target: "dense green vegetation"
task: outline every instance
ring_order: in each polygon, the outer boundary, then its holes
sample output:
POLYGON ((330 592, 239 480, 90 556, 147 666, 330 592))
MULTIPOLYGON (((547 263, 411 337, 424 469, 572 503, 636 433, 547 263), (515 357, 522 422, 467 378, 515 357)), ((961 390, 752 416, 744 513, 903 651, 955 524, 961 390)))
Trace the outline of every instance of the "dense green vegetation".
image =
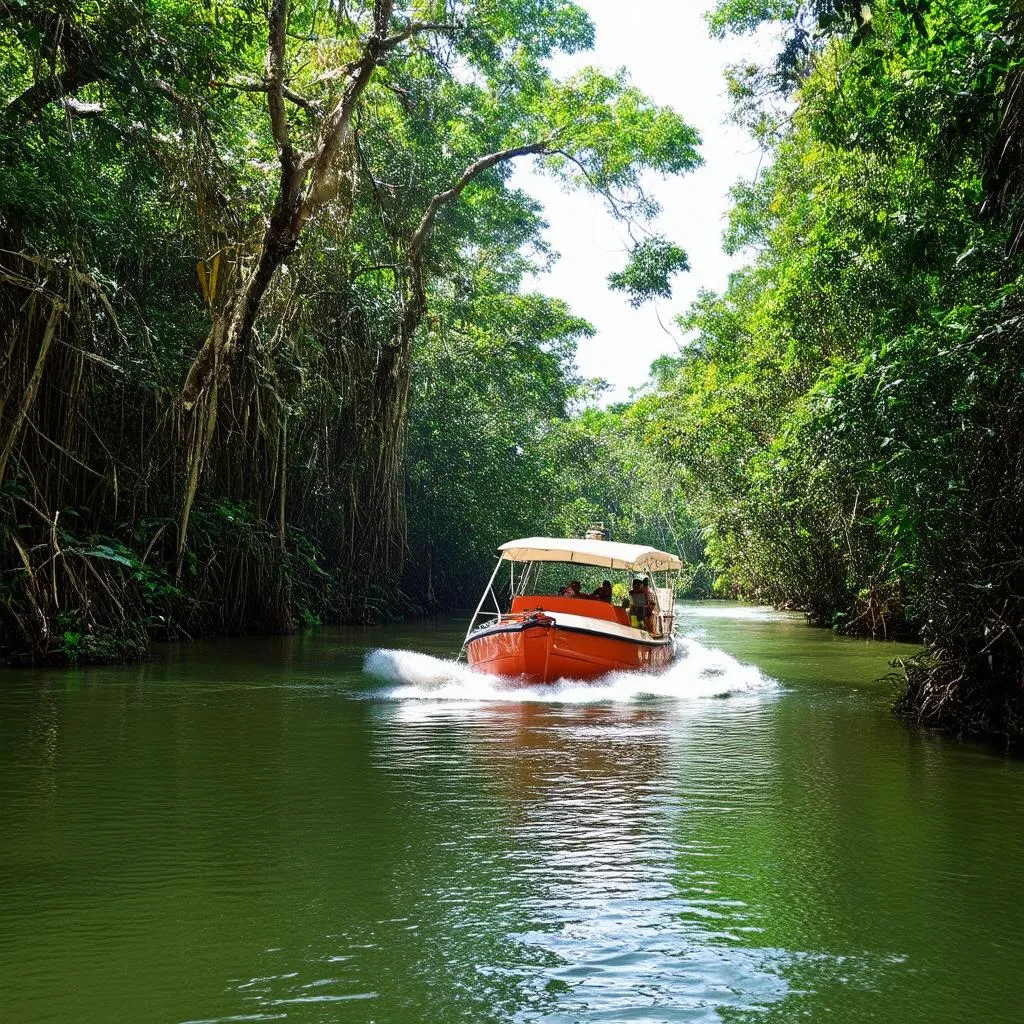
POLYGON ((1024 75, 1019 16, 985 0, 889 0, 878 4, 725 0, 710 18, 717 32, 747 31, 768 20, 782 29, 783 51, 767 65, 735 68, 731 80, 736 113, 766 148, 766 166, 755 182, 738 185, 726 245, 750 258, 723 294, 704 294, 680 320, 688 344, 647 405, 660 456, 678 464, 692 513, 706 530, 707 551, 722 591, 808 610, 820 622, 876 636, 923 635, 927 653, 907 668, 909 687, 901 707, 917 719, 970 732, 1019 734, 1024 717, 1024 343, 1020 248, 1024 190, 1024 75))
POLYGON ((737 183, 725 245, 746 262, 722 294, 705 293, 678 319, 686 344, 654 367, 650 384, 628 404, 602 410, 600 383, 578 378, 573 351, 593 328, 559 300, 523 291, 525 277, 548 261, 541 210, 508 177, 517 159, 599 196, 640 242, 608 284, 632 305, 671 294, 671 277, 689 266, 680 246, 642 227, 657 213, 642 176, 683 173, 699 164, 697 135, 678 115, 649 101, 621 74, 588 69, 561 81, 549 71, 549 57, 588 48, 594 31, 583 9, 564 0, 365 0, 355 3, 170 0, 12 0, 0 8, 0 310, 5 356, 0 375, 0 648, 13 657, 71 659, 136 656, 155 638, 237 629, 286 629, 325 619, 372 620, 467 604, 501 539, 531 532, 575 533, 601 519, 618 535, 678 548, 689 562, 688 588, 806 609, 815 621, 853 634, 922 636, 926 653, 908 667, 903 710, 920 720, 969 732, 1017 736, 1024 722, 1024 307, 1024 73, 1020 9, 978 0, 722 0, 708 18, 720 36, 769 26, 779 52, 729 75, 735 115, 766 151, 757 180, 737 183))
MULTIPOLYGON (((151 638, 243 629, 280 630, 327 618, 370 620, 460 603, 499 539, 517 531, 574 527, 605 504, 584 486, 592 458, 619 459, 603 424, 570 420, 587 389, 573 371, 574 341, 592 329, 558 302, 520 290, 523 275, 548 261, 537 204, 508 183, 512 161, 528 159, 566 185, 600 194, 612 215, 638 229, 658 211, 641 186, 642 173, 681 174, 699 163, 697 135, 685 122, 632 88, 626 75, 589 68, 560 81, 547 70, 551 55, 588 48, 594 31, 583 9, 565 0, 365 0, 359 3, 209 0, 13 0, 0 6, 0 409, 0 647, 18 659, 92 659, 142 654, 151 638)), ((686 262, 676 244, 638 232, 641 243, 613 283, 632 302, 668 292, 668 278, 686 262)))

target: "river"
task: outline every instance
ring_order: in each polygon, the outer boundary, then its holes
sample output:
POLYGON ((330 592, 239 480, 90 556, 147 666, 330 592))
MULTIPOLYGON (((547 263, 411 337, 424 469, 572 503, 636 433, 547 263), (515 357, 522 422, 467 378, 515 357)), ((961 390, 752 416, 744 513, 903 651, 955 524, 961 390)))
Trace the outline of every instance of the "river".
POLYGON ((460 623, 445 621, 386 630, 325 630, 299 637, 234 639, 162 648, 151 663, 126 667, 0 673, 0 1022, 40 1022, 560 1022, 1019 1022, 1024 1011, 1024 764, 941 736, 909 730, 888 713, 891 685, 878 681, 898 646, 842 639, 770 611, 704 603, 681 609, 688 654, 664 677, 617 676, 596 687, 510 693, 437 661, 458 649, 460 623), (369 653, 382 646, 423 654, 369 653))

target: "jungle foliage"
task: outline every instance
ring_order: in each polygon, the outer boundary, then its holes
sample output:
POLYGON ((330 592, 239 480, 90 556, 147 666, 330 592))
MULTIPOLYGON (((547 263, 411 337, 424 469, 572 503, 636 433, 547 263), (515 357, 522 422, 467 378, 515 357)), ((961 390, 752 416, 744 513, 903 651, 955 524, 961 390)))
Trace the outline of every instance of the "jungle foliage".
MULTIPOLYGON (((582 8, 565 0, 139 0, 6 0, 0 6, 0 518, 0 649, 17 658, 98 659, 143 654, 151 638, 245 629, 284 630, 326 618, 369 620, 466 601, 460 590, 495 544, 519 529, 558 528, 563 501, 584 515, 571 473, 605 441, 569 416, 587 390, 573 370, 574 342, 591 328, 557 301, 520 291, 524 275, 547 264, 541 209, 510 183, 511 162, 528 159, 569 187, 593 191, 638 234, 658 209, 643 190, 643 174, 680 174, 699 164, 697 134, 677 114, 648 100, 620 73, 587 68, 564 80, 551 75, 549 57, 590 47, 594 29, 582 8), (547 450, 566 458, 564 478, 545 461, 547 450)), ((686 263, 681 249, 660 238, 628 260, 622 283, 632 301, 667 292, 669 276, 686 263)))
POLYGON ((96 660, 141 655, 153 638, 245 629, 284 630, 329 618, 367 621, 466 604, 503 538, 537 532, 574 534, 600 519, 617 535, 679 549, 691 565, 687 587, 806 609, 814 620, 852 634, 923 636, 926 653, 907 666, 902 709, 919 722, 1017 738, 1024 724, 1024 69, 1021 5, 969 0, 722 0, 708 17, 717 35, 767 29, 778 51, 729 73, 735 117, 766 150, 757 180, 737 184, 725 244, 746 260, 722 294, 705 293, 678 319, 687 341, 629 404, 599 409, 600 383, 578 378, 573 352, 593 328, 566 304, 523 287, 553 256, 543 244, 543 210, 509 181, 516 160, 600 197, 638 243, 607 284, 632 305, 671 294, 671 277, 689 266, 680 245, 643 227, 658 211, 643 187, 645 174, 682 174, 699 163, 697 134, 674 112, 642 96, 623 73, 587 68, 564 80, 550 73, 550 57, 590 47, 594 30, 583 9, 567 0, 115 0, 4 0, 0 19, 0 649, 18 659, 96 660))
POLYGON ((817 621, 871 636, 923 635, 927 653, 908 666, 903 710, 918 720, 974 733, 1020 736, 1024 719, 1024 306, 1020 249, 1024 198, 1024 25, 1020 10, 981 0, 885 0, 878 2, 723 0, 709 20, 717 33, 744 32, 770 22, 782 51, 764 64, 732 69, 735 115, 767 149, 758 180, 736 186, 726 245, 748 259, 723 294, 703 294, 679 320, 688 342, 646 403, 660 457, 673 461, 705 538, 719 591, 808 610, 817 621))

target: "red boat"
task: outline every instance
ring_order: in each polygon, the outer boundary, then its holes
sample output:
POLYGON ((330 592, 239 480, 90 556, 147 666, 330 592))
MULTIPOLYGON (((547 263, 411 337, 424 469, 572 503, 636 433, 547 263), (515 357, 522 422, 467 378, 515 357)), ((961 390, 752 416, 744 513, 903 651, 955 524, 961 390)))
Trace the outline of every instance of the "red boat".
POLYGON ((616 543, 590 535, 584 539, 526 538, 501 545, 499 561, 471 622, 463 647, 470 667, 476 671, 538 683, 550 683, 560 679, 591 679, 616 670, 649 670, 664 667, 674 658, 672 597, 681 562, 676 556, 647 546, 616 543), (572 593, 571 585, 558 594, 538 593, 537 580, 545 563, 563 563, 578 570, 580 566, 627 574, 633 593, 627 607, 614 603, 606 586, 600 596, 572 593), (509 564, 508 607, 504 611, 495 582, 504 563, 509 564), (479 624, 488 595, 494 599, 495 611, 479 624), (654 574, 663 574, 659 587, 654 574))

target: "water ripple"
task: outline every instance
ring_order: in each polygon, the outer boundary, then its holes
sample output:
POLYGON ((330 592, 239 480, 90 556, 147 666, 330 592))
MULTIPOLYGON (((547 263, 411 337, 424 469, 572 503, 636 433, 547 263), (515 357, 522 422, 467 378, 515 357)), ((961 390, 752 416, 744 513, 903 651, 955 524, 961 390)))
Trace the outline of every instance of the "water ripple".
MULTIPOLYGON (((710 618, 707 643, 684 643, 685 656, 662 675, 612 675, 594 684, 515 688, 435 657, 377 649, 363 661, 370 632, 267 644, 227 641, 149 666, 12 678, 0 692, 0 1019, 19 1023, 161 1019, 171 1022, 287 1021, 299 1024, 465 1020, 480 1024, 622 1021, 757 1022, 897 1020, 955 1024, 966 1006, 985 1024, 1012 1024, 1019 1018, 1022 895, 1024 766, 903 730, 850 685, 883 670, 888 653, 770 618, 710 618), (712 646, 732 636, 735 659, 712 646)), ((423 626, 394 634, 395 642, 445 653, 458 647, 456 631, 423 626)))

